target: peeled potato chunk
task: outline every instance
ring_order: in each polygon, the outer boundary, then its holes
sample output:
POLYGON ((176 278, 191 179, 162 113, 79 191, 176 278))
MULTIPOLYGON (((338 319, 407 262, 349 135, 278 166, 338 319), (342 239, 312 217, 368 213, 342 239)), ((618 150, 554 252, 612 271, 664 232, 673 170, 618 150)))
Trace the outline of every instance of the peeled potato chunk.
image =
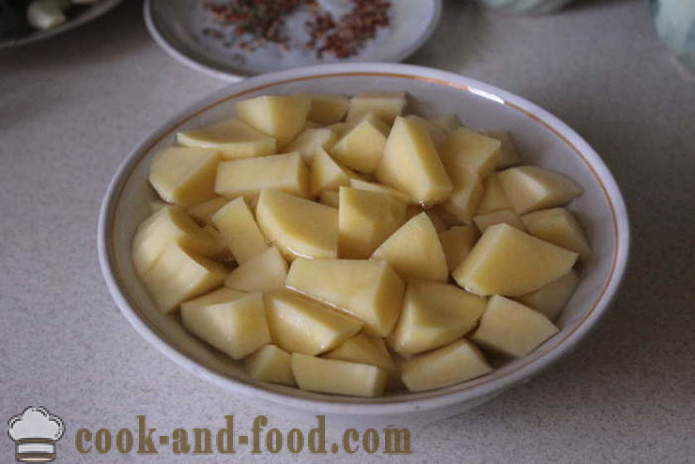
POLYGON ((186 210, 189 215, 202 225, 212 225, 212 218, 215 213, 229 202, 229 199, 222 197, 215 197, 213 199, 191 206, 186 210))
POLYGON ((427 131, 435 146, 435 147, 440 148, 447 140, 449 136, 449 132, 438 125, 434 124, 430 120, 414 115, 408 116, 417 120, 427 131))
POLYGON ((192 251, 208 257, 220 256, 223 251, 223 247, 214 236, 201 228, 179 206, 164 206, 139 225, 134 237, 132 251, 133 263, 137 273, 141 275, 149 269, 169 245, 178 244, 192 251))
POLYGON ((311 94, 307 95, 311 100, 311 105, 307 120, 312 122, 324 125, 334 124, 340 122, 346 114, 349 106, 349 100, 346 96, 335 95, 311 94))
POLYGON ((386 125, 375 116, 371 115, 367 115, 344 133, 331 149, 330 152, 334 158, 348 167, 364 173, 373 173, 377 168, 381 160, 389 129, 386 125))
POLYGON ((348 339, 336 348, 323 355, 323 358, 340 360, 359 363, 375 365, 389 371, 393 370, 397 367, 390 354, 382 338, 374 337, 360 333, 348 339))
POLYGON ((246 158, 230 161, 224 161, 219 164, 215 185, 215 192, 227 198, 234 198, 238 196, 254 196, 264 189, 272 189, 304 197, 308 195, 308 183, 309 175, 308 170, 299 153, 282 154, 255 158, 246 158))
POLYGON ((288 290, 279 290, 266 293, 265 297, 268 320, 273 341, 282 348, 290 352, 311 355, 316 355, 330 350, 338 346, 361 330, 363 325, 360 320, 321 303, 288 290))
POLYGON ((268 247, 264 236, 257 224, 243 196, 231 201, 226 205, 217 211, 212 218, 213 225, 219 230, 222 237, 238 263, 242 264, 257 255, 265 251, 268 247))
POLYGON ((244 362, 244 367, 251 377, 260 381, 291 386, 295 385, 294 378, 291 367, 291 357, 289 353, 274 345, 269 345, 264 346, 246 358, 244 362))
POLYGON ((542 313, 551 320, 555 320, 566 305, 576 288, 579 282, 579 277, 576 271, 573 270, 556 280, 532 292, 517 298, 522 303, 542 313))
POLYGON ((454 226, 444 231, 439 233, 439 237, 446 259, 448 268, 451 273, 465 258, 473 247, 480 234, 475 226, 470 225, 468 226, 454 226))
POLYGON ((287 274, 288 267, 287 263, 276 247, 271 247, 241 264, 228 275, 225 281, 225 286, 232 289, 240 290, 249 292, 254 291, 267 291, 284 288, 284 284, 287 274))
POLYGON ((440 153, 442 161, 450 175, 455 177, 457 172, 463 169, 481 178, 485 178, 497 168, 499 160, 499 152, 501 145, 500 141, 464 127, 459 127, 450 133, 448 138, 441 148, 440 153))
POLYGON ((445 200, 451 193, 453 189, 452 183, 443 165, 432 141, 425 127, 416 119, 408 117, 398 117, 395 122, 386 142, 380 164, 375 174, 377 179, 381 182, 409 194, 414 200, 423 204, 434 204, 445 200))
POLYGON ((296 137, 290 144, 286 146, 285 151, 290 152, 296 152, 300 153, 303 159, 308 162, 321 150, 330 150, 335 144, 338 138, 335 132, 328 128, 307 128, 296 137))
POLYGON ((418 281, 410 281, 407 285, 402 312, 395 329, 389 337, 388 342, 392 349, 399 353, 415 354, 443 346, 461 337, 474 328, 478 320, 485 310, 486 304, 485 299, 467 292, 453 285, 439 283, 418 281))
POLYGON ((363 190, 392 195, 399 200, 405 203, 413 203, 412 198, 407 194, 387 186, 380 184, 353 177, 350 180, 350 184, 349 186, 355 189, 363 190))
POLYGON ((214 192, 215 178, 220 157, 216 150, 196 148, 170 147, 159 152, 152 161, 149 177, 150 182, 159 195, 164 201, 184 206, 190 206, 216 197, 214 192))
POLYGON ((582 194, 583 190, 572 180, 561 174, 535 166, 520 166, 507 169, 499 173, 498 178, 507 197, 511 202, 517 214, 523 214, 535 210, 559 206, 582 194))
POLYGON ((407 279, 416 279, 446 282, 448 278, 448 269, 445 255, 437 233, 427 213, 423 212, 411 219, 402 226, 377 248, 372 255, 371 259, 386 260, 400 276, 407 279))
POLYGON ((347 186, 350 182, 350 173, 336 162, 325 150, 320 150, 310 162, 310 188, 311 196, 316 196, 325 190, 336 190, 341 186, 347 186))
POLYGON ((276 139, 255 129, 239 119, 233 119, 225 120, 204 128, 184 131, 177 133, 177 141, 180 145, 188 147, 195 147, 217 149, 223 159, 230 159, 270 155, 276 152, 276 139))
POLYGON ((160 200, 153 200, 148 202, 150 209, 151 213, 155 213, 164 207, 168 204, 160 200))
POLYGON ((405 203, 388 194, 373 192, 345 187, 341 187, 339 191, 339 248, 340 256, 346 258, 368 258, 378 246, 405 222, 405 203))
POLYGON ((203 307, 222 303, 226 303, 245 296, 247 293, 245 292, 234 290, 227 288, 220 288, 211 292, 196 298, 186 301, 181 304, 181 310, 191 310, 203 307))
POLYGON ((483 134, 501 141, 501 145, 499 150, 497 168, 504 168, 521 163, 521 158, 518 152, 512 137, 508 131, 500 130, 483 130, 483 134))
POLYGON ((184 249, 179 244, 169 244, 148 270, 142 274, 142 280, 147 288, 148 292, 161 312, 168 313, 178 309, 179 305, 183 302, 207 292, 221 285, 228 272, 222 265, 184 249))
POLYGON ((522 304, 498 295, 491 297, 478 327, 472 336, 472 340, 484 346, 512 357, 520 357, 526 355, 559 331, 557 327, 544 315, 522 304))
POLYGON ((350 99, 348 113, 346 119, 350 121, 354 120, 366 114, 370 113, 374 114, 387 124, 391 124, 397 116, 402 114, 407 102, 406 95, 404 92, 375 92, 371 93, 362 93, 355 96, 350 99))
POLYGON ((529 233, 537 237, 572 251, 578 252, 583 260, 588 259, 592 253, 591 248, 579 222, 573 214, 564 208, 554 208, 528 213, 521 217, 521 220, 528 230, 529 233))
POLYGON ((234 359, 241 359, 271 341, 267 323, 262 293, 251 293, 231 301, 197 307, 182 307, 181 316, 184 327, 195 335, 234 359))
POLYGON ((265 236, 281 250, 285 256, 292 258, 296 257, 319 258, 336 258, 338 246, 338 211, 334 208, 281 192, 270 190, 263 190, 260 195, 256 211, 258 223, 265 236))
POLYGON ((373 397, 382 395, 385 389, 387 378, 386 371, 378 367, 372 365, 329 359, 324 359, 297 353, 293 353, 291 357, 292 370, 296 381, 300 389, 309 391, 365 397, 373 397))
POLYGON ((477 208, 477 214, 480 215, 503 209, 511 209, 513 208, 512 204, 506 196, 499 182, 497 174, 492 174, 486 178, 483 185, 484 191, 477 208))
POLYGON ((450 132, 462 126, 461 122, 456 114, 442 114, 440 115, 436 115, 429 118, 428 119, 431 123, 437 126, 447 132, 450 132))
POLYGON ((391 332, 399 315, 404 289, 404 283, 385 261, 333 259, 296 259, 291 265, 286 282, 287 287, 345 311, 364 321, 366 334, 384 337, 391 332))
POLYGON ((470 292, 480 295, 489 295, 498 294, 508 296, 520 296, 540 288, 569 272, 579 255, 539 239, 506 224, 499 224, 488 228, 465 259, 453 273, 453 277, 459 285, 470 292))
POLYGON ((522 221, 514 211, 510 209, 504 209, 500 210, 494 211, 488 213, 477 215, 472 219, 480 231, 483 232, 489 227, 497 224, 504 223, 523 231, 526 230, 522 221))
POLYGON ((339 206, 339 193, 336 191, 331 191, 325 190, 320 193, 320 203, 331 207, 338 208, 339 206))
POLYGON ((488 364, 481 352, 474 344, 465 339, 461 339, 435 351, 419 355, 402 363, 402 379, 409 391, 414 392, 429 390, 444 387, 485 375, 492 371, 492 367, 488 364))
POLYGON ((298 95, 294 96, 261 96, 237 102, 235 108, 238 117, 245 122, 264 133, 276 138, 281 147, 293 139, 304 127, 311 105, 311 99, 306 96, 298 95))
POLYGON ((470 223, 475 214, 483 195, 483 187, 480 177, 465 170, 460 170, 452 174, 452 181, 454 185, 454 189, 450 196, 441 206, 445 211, 455 217, 459 222, 466 223, 470 223))

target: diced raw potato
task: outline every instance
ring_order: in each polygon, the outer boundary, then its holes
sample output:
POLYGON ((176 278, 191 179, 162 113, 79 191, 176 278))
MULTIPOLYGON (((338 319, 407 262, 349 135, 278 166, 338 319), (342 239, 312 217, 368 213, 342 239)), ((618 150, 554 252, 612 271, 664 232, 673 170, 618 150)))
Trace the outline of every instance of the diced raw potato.
POLYGON ((396 272, 403 278, 447 282, 448 272, 446 258, 440 241, 437 232, 427 214, 423 212, 411 219, 402 226, 377 248, 372 255, 371 259, 387 261, 396 272))
POLYGON ((197 253, 210 257, 219 256, 224 250, 216 238, 199 227, 180 207, 172 205, 163 207, 139 225, 134 237, 132 250, 134 267, 140 276, 151 267, 167 246, 171 244, 178 244, 197 253))
POLYGON ((228 203, 229 199, 222 197, 217 197, 187 208, 186 212, 200 224, 205 225, 211 225, 213 216, 217 211, 228 203))
POLYGON ((410 281, 407 285, 402 312, 396 327, 389 337, 388 342, 392 349, 399 353, 415 354, 443 346, 461 337, 473 329, 486 308, 486 299, 469 293, 453 285, 439 283, 418 281, 410 281))
POLYGON ((441 114, 443 115, 438 115, 428 118, 429 121, 447 132, 450 132, 462 126, 462 125, 457 115, 453 114, 441 114))
POLYGON ((519 217, 512 209, 503 209, 475 216, 473 219, 479 230, 483 233, 489 227, 497 224, 504 223, 523 231, 527 230, 519 217))
POLYGON ((167 203, 163 202, 160 200, 153 200, 149 202, 149 204, 151 213, 155 213, 164 207, 167 206, 167 203))
POLYGON ((185 206, 193 205, 216 197, 214 192, 215 178, 220 157, 216 150, 196 148, 170 147, 159 152, 152 161, 149 177, 150 182, 161 198, 167 202, 185 206))
POLYGON ((564 208, 555 208, 528 213, 521 217, 521 220, 528 230, 530 234, 554 244, 579 253, 583 260, 588 259, 592 253, 591 248, 579 222, 573 214, 564 208))
POLYGON ((383 337, 387 336, 393 328, 399 315, 405 284, 385 261, 331 259, 296 259, 291 265, 286 282, 286 286, 338 308, 347 311, 365 322, 365 330, 367 334, 383 337))
POLYGON ((222 260, 230 262, 235 262, 235 260, 226 244, 225 240, 217 229, 212 225, 206 225, 202 227, 203 232, 204 231, 214 238, 214 240, 218 243, 221 251, 213 256, 215 259, 222 260))
POLYGON ((296 257, 319 258, 336 258, 338 247, 338 211, 334 208, 308 200, 272 190, 262 190, 256 210, 257 221, 266 238, 276 245, 284 255, 290 259, 296 257))
POLYGON ((483 187, 479 176, 472 174, 464 170, 462 170, 451 177, 454 184, 454 189, 450 197, 442 204, 442 208, 458 219, 462 223, 470 223, 477 209, 483 194, 483 187))
POLYGON ((516 212, 522 214, 535 210, 563 205, 584 192, 573 180, 564 175, 549 170, 534 166, 521 166, 507 169, 499 173, 498 177, 501 185, 507 197, 511 202, 516 212))
POLYGON ((322 148, 310 162, 310 188, 311 196, 318 196, 323 190, 335 191, 341 186, 346 186, 350 184, 350 173, 331 158, 322 148))
POLYGON ((459 220, 455 215, 448 211, 444 208, 444 204, 440 204, 431 209, 431 211, 435 211, 437 215, 444 223, 448 227, 463 225, 463 221, 459 220))
POLYGON ((439 148, 445 143, 448 137, 448 131, 433 123, 427 119, 418 116, 412 115, 408 117, 418 120, 422 126, 426 129, 435 146, 439 148))
POLYGON ((461 339, 437 350, 417 356, 402 363, 402 379, 409 391, 414 392, 444 387, 485 375, 492 371, 492 367, 488 364, 481 352, 474 344, 465 339, 461 339))
POLYGON ((506 224, 499 224, 488 228, 465 259, 453 273, 453 277, 460 286, 473 293, 480 295, 489 295, 498 294, 508 296, 520 296, 540 288, 569 272, 579 255, 539 239, 506 224))
POLYGON ((207 306, 230 302, 246 295, 247 293, 227 288, 220 288, 218 289, 199 297, 181 303, 181 312, 191 310, 207 306))
POLYGON ((374 365, 389 371, 395 370, 397 366, 393 360, 382 338, 374 337, 360 333, 348 339, 338 347, 323 355, 324 358, 374 365))
POLYGON ((373 192, 346 187, 341 187, 339 191, 339 255, 344 258, 368 258, 378 246, 399 228, 405 221, 405 214, 406 204, 389 194, 373 192))
POLYGON ((522 303, 542 313, 551 320, 555 320, 564 308, 578 285, 579 277, 576 271, 573 270, 556 280, 535 291, 517 298, 522 303))
POLYGON ((414 200, 423 204, 434 204, 445 200, 452 192, 453 186, 427 131, 417 119, 398 117, 387 139, 380 165, 376 172, 376 176, 379 181, 409 194, 414 200))
POLYGON ((295 385, 294 378, 291 367, 291 357, 289 353, 274 345, 269 345, 264 346, 245 359, 244 364, 246 370, 252 378, 260 381, 291 386, 295 385))
POLYGON ((181 315, 183 326, 195 335, 234 359, 241 359, 264 345, 271 343, 270 334, 266 318, 264 301, 261 293, 257 292, 245 295, 231 301, 203 306, 182 308, 181 315))
POLYGON ((337 123, 343 119, 347 112, 349 104, 349 100, 346 96, 336 95, 311 94, 307 96, 311 99, 311 105, 307 120, 323 125, 327 125, 337 123))
POLYGON ((441 148, 440 153, 442 161, 449 174, 453 177, 457 177, 457 173, 461 170, 465 170, 484 179, 496 169, 499 161, 500 141, 464 127, 460 127, 450 133, 448 138, 441 148))
POLYGON ((488 136, 496 139, 501 142, 498 159, 498 169, 507 167, 518 164, 522 161, 512 137, 508 131, 500 130, 485 130, 481 132, 488 136))
POLYGON ((222 121, 204 128, 184 131, 177 133, 177 141, 180 145, 188 147, 195 147, 216 149, 221 155, 223 159, 231 159, 271 155, 276 153, 276 139, 265 134, 255 129, 237 118, 222 121))
POLYGON ((319 151, 326 150, 330 150, 335 144, 338 138, 335 132, 328 128, 308 128, 299 134, 285 149, 288 152, 296 152, 300 153, 303 159, 308 163, 319 151))
POLYGON ((284 288, 284 284, 287 274, 288 267, 286 261, 275 247, 270 247, 265 251, 255 256, 242 264, 231 272, 225 280, 225 286, 232 289, 240 290, 249 292, 254 291, 267 291, 284 288))
POLYGON ((340 207, 339 206, 339 195, 337 191, 333 191, 323 190, 320 195, 320 203, 336 208, 340 207))
POLYGON ((343 136, 343 135, 354 125, 346 122, 340 122, 326 127, 332 130, 339 138, 343 136))
POLYGON ((373 113, 386 123, 392 124, 395 118, 402 114, 407 103, 406 93, 402 92, 375 92, 373 93, 362 93, 355 96, 350 99, 349 108, 346 119, 349 121, 354 120, 368 113, 373 113))
POLYGON ((178 244, 169 244, 155 261, 141 277, 150 295, 161 312, 168 313, 177 309, 182 302, 203 294, 221 285, 228 271, 222 265, 184 249, 178 244))
POLYGON ((254 196, 264 189, 272 189, 304 197, 308 196, 308 183, 309 175, 308 170, 299 153, 282 154, 255 158, 247 158, 230 161, 226 161, 219 163, 215 186, 215 192, 227 198, 234 198, 240 196, 254 196))
POLYGON ((358 319, 327 306, 321 303, 288 290, 279 290, 265 294, 266 307, 268 320, 273 341, 282 348, 290 352, 311 355, 316 355, 335 348, 361 330, 363 323, 358 319))
POLYGON ((365 397, 373 397, 382 395, 385 389, 387 378, 386 371, 378 367, 372 365, 329 359, 325 359, 296 353, 292 353, 291 358, 292 370, 296 381, 300 389, 309 391, 365 397))
POLYGON ((439 237, 446 259, 448 268, 451 273, 466 257, 474 245, 480 234, 474 225, 468 226, 455 226, 445 231, 439 233, 439 237))
POLYGON ((407 194, 400 191, 384 185, 356 178, 350 178, 350 187, 356 189, 388 194, 392 195, 404 203, 413 203, 413 199, 407 194))
POLYGON ((222 237, 238 263, 242 264, 257 255, 265 251, 268 247, 265 237, 261 231, 243 197, 239 197, 218 210, 212 217, 212 221, 215 227, 219 230, 222 237))
POLYGON ((406 220, 410 220, 412 218, 416 216, 424 211, 429 217, 438 233, 443 231, 447 229, 447 226, 445 222, 441 217, 438 211, 434 208, 423 210, 418 204, 412 204, 407 207, 406 212, 406 220))
POLYGON ((311 99, 306 96, 295 95, 297 96, 261 96, 238 102, 234 105, 238 117, 253 127, 276 138, 280 148, 295 137, 304 127, 311 105, 311 99))
POLYGON ((496 295, 491 297, 477 329, 472 336, 472 340, 484 346, 507 355, 515 357, 525 356, 560 330, 544 315, 522 304, 501 296, 496 295))
POLYGON ((503 209, 511 209, 513 208, 512 204, 506 196, 499 182, 497 174, 493 173, 484 180, 484 192, 477 209, 477 215, 484 214, 503 209))
POLYGON ((377 168, 381 160, 389 128, 375 116, 368 115, 346 131, 330 150, 331 155, 337 160, 348 167, 364 173, 373 173, 377 168))

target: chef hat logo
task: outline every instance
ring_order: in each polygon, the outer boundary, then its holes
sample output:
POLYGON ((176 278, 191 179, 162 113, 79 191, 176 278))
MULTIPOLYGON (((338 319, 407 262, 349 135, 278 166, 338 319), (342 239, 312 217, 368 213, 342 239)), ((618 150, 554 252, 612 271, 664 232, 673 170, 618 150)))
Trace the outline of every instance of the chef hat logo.
POLYGON ((28 407, 19 415, 13 417, 8 421, 9 428, 8 432, 10 437, 16 443, 16 460, 22 462, 49 462, 55 460, 55 443, 62 438, 64 431, 63 421, 58 417, 50 414, 44 407, 28 407))

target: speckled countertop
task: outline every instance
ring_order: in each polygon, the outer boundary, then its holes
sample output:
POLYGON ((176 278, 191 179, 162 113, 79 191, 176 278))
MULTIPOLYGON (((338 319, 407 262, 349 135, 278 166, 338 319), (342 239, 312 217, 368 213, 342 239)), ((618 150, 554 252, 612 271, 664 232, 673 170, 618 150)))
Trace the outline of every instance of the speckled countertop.
MULTIPOLYGON (((606 160, 626 196, 633 226, 634 242, 630 272, 613 308, 592 336, 571 356, 524 385, 467 414, 415 430, 411 456, 371 455, 373 461, 448 463, 695 463, 695 156, 695 85, 674 68, 665 48, 657 39, 644 0, 581 0, 563 14, 550 17, 511 17, 486 13, 466 1, 448 1, 440 30, 410 62, 455 71, 512 91, 552 111, 582 134, 606 160)), ((250 455, 247 448, 230 457, 174 456, 167 447, 160 456, 78 454, 73 443, 76 429, 136 427, 136 415, 146 414, 149 426, 168 431, 176 427, 222 426, 224 414, 234 414, 240 427, 248 425, 258 413, 268 414, 271 425, 289 430, 292 424, 272 411, 255 409, 252 401, 235 397, 184 372, 140 338, 120 314, 102 282, 95 249, 97 212, 107 183, 133 144, 183 107, 225 84, 178 64, 155 45, 144 29, 139 1, 129 1, 98 21, 52 41, 0 54, 0 423, 30 405, 42 405, 63 418, 68 429, 58 445, 58 462, 326 462, 326 456, 250 455)), ((0 462, 11 462, 14 446, 3 430, 0 436, 0 462)), ((368 461, 365 454, 330 456, 336 464, 368 461)))

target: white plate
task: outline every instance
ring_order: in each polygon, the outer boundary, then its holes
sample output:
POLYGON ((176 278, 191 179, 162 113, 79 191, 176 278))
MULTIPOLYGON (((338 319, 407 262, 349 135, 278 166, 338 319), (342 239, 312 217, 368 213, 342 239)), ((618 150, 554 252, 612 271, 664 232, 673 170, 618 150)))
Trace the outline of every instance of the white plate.
MULTIPOLYGON (((360 53, 347 59, 340 59, 327 55, 320 59, 312 52, 298 52, 295 47, 291 53, 282 53, 273 46, 263 48, 253 53, 242 53, 236 48, 225 47, 220 40, 204 35, 203 30, 211 24, 209 15, 202 9, 200 0, 146 0, 144 4, 144 15, 148 30, 157 43, 168 53, 179 61, 193 68, 226 80, 234 80, 253 75, 301 66, 335 62, 399 62, 411 55, 429 38, 438 25, 441 14, 441 0, 391 0, 391 27, 382 30, 373 41, 368 42, 360 53)), ((339 2, 344 0, 322 0, 328 2, 339 2)))

